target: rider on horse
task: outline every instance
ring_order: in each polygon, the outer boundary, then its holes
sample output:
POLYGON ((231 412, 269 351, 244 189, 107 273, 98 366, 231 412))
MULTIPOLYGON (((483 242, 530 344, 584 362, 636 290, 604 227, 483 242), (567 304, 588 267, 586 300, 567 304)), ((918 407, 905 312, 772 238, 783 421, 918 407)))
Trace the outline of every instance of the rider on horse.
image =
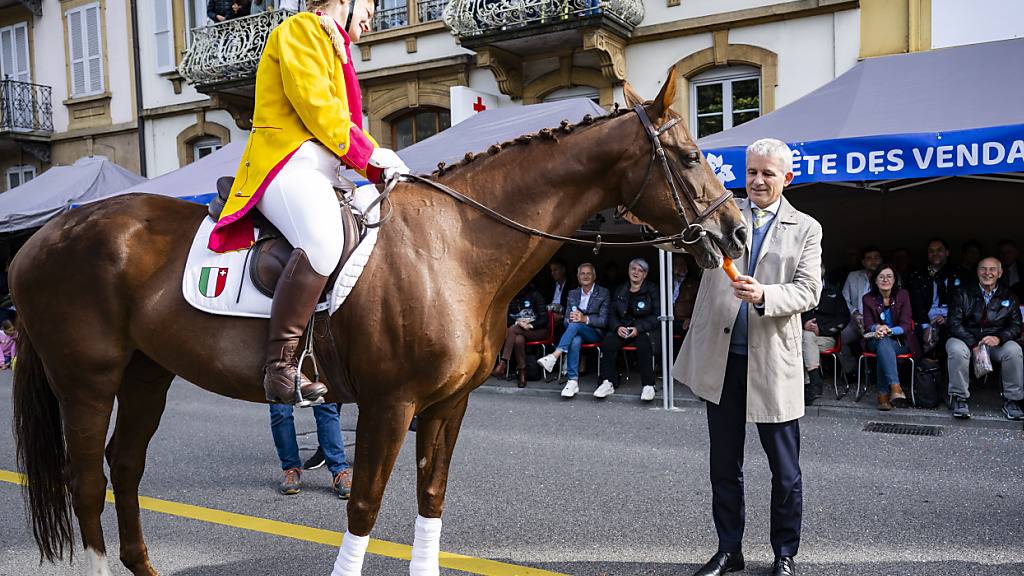
POLYGON ((300 338, 344 248, 342 217, 334 188, 342 163, 377 183, 409 170, 393 150, 379 147, 363 128, 361 93, 351 58, 350 45, 369 29, 374 10, 373 0, 307 0, 308 11, 288 18, 270 34, 258 67, 252 130, 225 207, 209 241, 209 248, 217 252, 246 249, 254 243, 252 208, 257 208, 295 247, 274 292, 266 351, 264 385, 268 401, 294 403, 295 376, 301 377, 300 388, 302 399, 315 401, 327 393, 327 387, 302 377, 296 356, 300 338))

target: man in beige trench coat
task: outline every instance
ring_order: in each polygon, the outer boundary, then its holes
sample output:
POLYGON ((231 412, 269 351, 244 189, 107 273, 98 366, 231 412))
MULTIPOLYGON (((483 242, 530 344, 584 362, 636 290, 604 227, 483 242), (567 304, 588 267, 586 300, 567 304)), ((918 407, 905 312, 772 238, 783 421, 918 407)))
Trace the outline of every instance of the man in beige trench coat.
POLYGON ((743 569, 742 542, 745 518, 742 472, 745 423, 755 422, 772 472, 771 527, 770 539, 775 555, 772 576, 796 575, 794 559, 799 547, 802 510, 802 485, 799 461, 799 418, 804 415, 800 314, 816 306, 821 290, 821 225, 811 217, 796 210, 782 195, 782 189, 793 180, 791 149, 781 141, 763 138, 747 148, 746 183, 748 199, 737 201, 747 221, 747 251, 735 264, 741 275, 732 283, 723 271, 707 271, 703 276, 689 331, 673 369, 673 375, 707 402, 713 516, 719 539, 719 551, 693 576, 714 576, 743 569))

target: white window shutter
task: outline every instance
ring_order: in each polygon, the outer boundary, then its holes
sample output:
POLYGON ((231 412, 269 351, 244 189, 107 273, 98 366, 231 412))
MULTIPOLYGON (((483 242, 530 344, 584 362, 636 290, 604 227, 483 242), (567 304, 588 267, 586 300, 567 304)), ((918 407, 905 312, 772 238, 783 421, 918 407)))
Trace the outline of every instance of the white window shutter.
POLYGON ((175 65, 173 28, 172 23, 173 18, 170 0, 155 0, 154 23, 154 30, 156 42, 156 63, 158 72, 164 72, 173 70, 175 65))
POLYGON ((88 89, 90 93, 98 93, 104 91, 103 73, 102 69, 101 36, 99 12, 99 5, 94 5, 85 9, 86 31, 86 52, 89 82, 88 89))
POLYGON ((14 25, 14 74, 12 75, 16 80, 27 83, 31 81, 31 72, 29 62, 29 51, 27 25, 23 24, 14 25))
POLYGON ((14 53, 13 44, 13 28, 7 27, 0 30, 0 79, 15 79, 14 53))
POLYGON ((71 90, 72 96, 78 96, 86 94, 88 90, 86 78, 86 67, 84 55, 84 32, 82 24, 82 10, 68 11, 68 29, 71 70, 71 90))

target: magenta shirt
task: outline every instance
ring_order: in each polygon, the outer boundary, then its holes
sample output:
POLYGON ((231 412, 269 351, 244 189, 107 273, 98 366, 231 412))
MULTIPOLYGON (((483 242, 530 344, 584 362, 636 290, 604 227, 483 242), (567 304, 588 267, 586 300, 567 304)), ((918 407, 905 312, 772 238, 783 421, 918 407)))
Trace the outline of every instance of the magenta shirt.
POLYGON ((0 330, 0 353, 6 358, 14 358, 16 355, 16 345, 15 338, 0 330))

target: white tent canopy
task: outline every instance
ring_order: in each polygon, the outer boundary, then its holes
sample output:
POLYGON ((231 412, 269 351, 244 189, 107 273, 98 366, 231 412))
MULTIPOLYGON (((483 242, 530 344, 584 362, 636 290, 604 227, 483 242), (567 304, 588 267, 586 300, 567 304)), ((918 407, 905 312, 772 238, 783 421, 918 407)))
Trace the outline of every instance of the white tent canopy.
POLYGON ((105 156, 82 157, 71 166, 54 166, 37 177, 0 195, 0 232, 8 232, 41 226, 55 216, 67 210, 74 204, 81 204, 147 180, 109 161, 105 156))

